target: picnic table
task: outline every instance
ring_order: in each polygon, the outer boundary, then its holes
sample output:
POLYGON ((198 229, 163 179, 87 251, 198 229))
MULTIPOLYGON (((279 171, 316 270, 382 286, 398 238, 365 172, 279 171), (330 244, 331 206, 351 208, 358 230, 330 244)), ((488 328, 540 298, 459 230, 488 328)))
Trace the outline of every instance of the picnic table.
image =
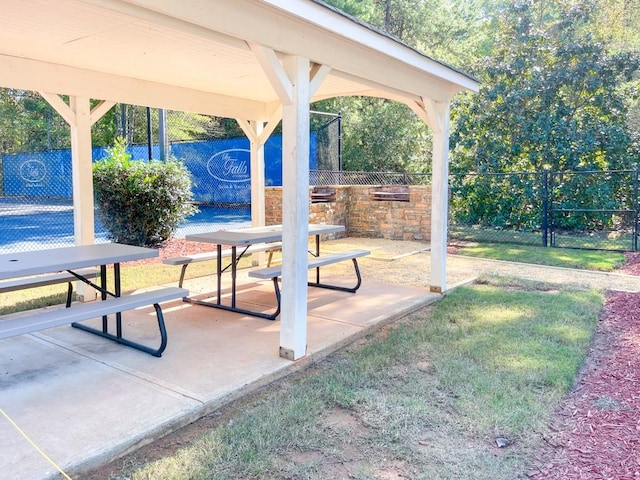
MULTIPOLYGON (((282 241, 282 225, 271 225, 269 226, 253 227, 186 235, 185 239, 188 241, 210 243, 215 245, 217 251, 215 272, 217 279, 216 300, 212 301, 203 300, 191 297, 186 297, 185 301, 192 303, 272 320, 276 318, 280 310, 279 290, 275 290, 278 301, 278 309, 272 313, 266 313, 237 307, 237 265, 241 258, 249 252, 252 245, 273 243, 282 241), (231 294, 230 305, 222 302, 222 274, 230 268, 231 270, 231 294), (229 263, 223 267, 222 258, 226 256, 222 253, 225 246, 230 247, 231 251, 229 263)), ((308 230, 309 236, 315 236, 315 247, 311 254, 315 257, 320 257, 320 245, 321 235, 343 232, 346 228, 342 225, 316 224, 309 224, 308 230)), ((319 285, 319 265, 316 274, 319 285)), ((279 269, 275 276, 279 276, 279 269)))
POLYGON ((160 302, 181 298, 188 295, 188 290, 171 287, 138 294, 122 295, 120 263, 157 257, 159 252, 154 249, 114 243, 98 244, 67 247, 25 252, 0 254, 0 291, 31 288, 58 281, 68 282, 81 281, 100 292, 100 301, 71 306, 69 295, 66 308, 35 312, 14 318, 0 318, 0 339, 37 331, 66 324, 160 357, 166 346, 167 338, 160 302), (156 310, 161 339, 160 348, 152 348, 124 338, 122 332, 122 312, 130 309, 152 305, 156 310), (102 317, 102 328, 98 329, 77 322, 102 317), (109 331, 108 318, 110 314, 115 314, 116 324, 115 334, 109 331), (112 286, 108 281, 108 266, 112 266, 112 286), (92 271, 89 267, 96 267, 98 271, 92 271))

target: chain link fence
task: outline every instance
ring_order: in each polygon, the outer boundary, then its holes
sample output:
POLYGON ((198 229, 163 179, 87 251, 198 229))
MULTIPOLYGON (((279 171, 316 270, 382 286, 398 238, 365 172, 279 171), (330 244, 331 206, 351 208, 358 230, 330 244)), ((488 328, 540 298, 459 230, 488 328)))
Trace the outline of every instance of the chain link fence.
MULTIPOLYGON (((635 169, 599 172, 537 172, 452 174, 450 178, 450 240, 527 244, 557 247, 637 251, 638 221, 638 173, 635 169)), ((128 105, 118 105, 95 125, 93 131, 94 161, 104 158, 116 135, 127 138, 133 159, 141 160, 174 158, 185 163, 194 178, 193 194, 201 212, 184 221, 175 235, 180 238, 187 234, 250 224, 250 176, 249 143, 235 120, 183 112, 158 110, 128 105)), ((25 251, 39 248, 74 244, 70 140, 68 128, 51 108, 43 113, 47 127, 46 134, 25 139, 21 148, 0 153, 0 252, 25 251)), ((314 186, 331 185, 424 185, 432 182, 429 174, 341 171, 341 118, 339 114, 311 112, 311 133, 310 184, 314 186)), ((270 186, 282 184, 282 150, 280 132, 278 127, 265 146, 265 183, 270 186)), ((107 230, 97 222, 95 228, 97 242, 107 241, 107 230)))
MULTIPOLYGON (((175 236, 181 238, 188 234, 251 225, 250 158, 249 142, 235 120, 185 112, 160 110, 121 104, 116 106, 92 128, 93 143, 103 145, 93 148, 93 161, 107 157, 107 149, 119 135, 126 139, 133 159, 141 161, 175 159, 184 163, 192 174, 194 201, 200 210, 180 225, 175 236)), ((57 126, 45 143, 26 141, 21 151, 0 152, 0 253, 74 245, 73 196, 69 130, 52 108, 45 111, 50 123, 57 126)), ((341 119, 339 115, 314 111, 311 115, 311 168, 336 169, 340 166, 340 137, 341 119)), ((265 146, 266 184, 282 185, 282 151, 280 131, 278 127, 265 146)), ((96 220, 95 229, 97 243, 108 241, 108 230, 96 220)))
POLYGON ((537 172, 521 172, 517 173, 488 173, 452 174, 450 178, 450 200, 449 237, 451 241, 469 241, 534 245, 542 245, 543 196, 542 191, 541 174, 537 172))
POLYGON ((612 170, 610 171, 564 172, 545 172, 542 178, 547 184, 546 190, 547 196, 545 204, 546 218, 544 224, 547 236, 543 241, 553 247, 568 248, 582 248, 627 251, 638 251, 638 170, 612 170))
POLYGON ((398 173, 388 172, 373 172, 351 171, 338 171, 310 170, 310 185, 314 186, 331 185, 426 185, 430 183, 431 179, 431 174, 425 174, 398 173))
MULTIPOLYGON (((638 251, 638 170, 616 170, 611 171, 557 172, 516 172, 450 174, 449 223, 449 241, 453 243, 463 241, 529 245, 550 247, 626 251, 638 251)), ((310 182, 313 186, 331 185, 423 185, 432 182, 429 174, 374 172, 311 171, 310 182)))
POLYGON ((520 244, 566 248, 626 251, 637 251, 638 217, 638 170, 612 170, 610 171, 483 173, 459 174, 451 175, 450 223, 449 234, 451 240, 520 244))

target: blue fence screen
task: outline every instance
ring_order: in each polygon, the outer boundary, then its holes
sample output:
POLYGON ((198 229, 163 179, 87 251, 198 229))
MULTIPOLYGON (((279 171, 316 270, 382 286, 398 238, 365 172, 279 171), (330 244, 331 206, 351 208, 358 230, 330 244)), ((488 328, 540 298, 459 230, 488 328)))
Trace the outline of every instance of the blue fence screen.
MULTIPOLYGON (((250 189, 251 181, 249 140, 245 138, 233 138, 235 139, 172 143, 170 147, 170 155, 184 163, 192 175, 194 201, 206 203, 250 203, 250 189)), ((72 170, 70 150, 56 150, 56 151, 7 155, 2 155, 3 179, 3 191, 5 196, 18 196, 72 198, 72 170)), ((265 168, 265 185, 270 186, 282 186, 282 136, 271 136, 264 146, 265 168)), ((148 148, 145 144, 128 147, 133 159, 144 161, 148 160, 148 148)), ((317 169, 318 149, 316 135, 312 134, 310 140, 310 169, 317 169)), ((94 162, 106 157, 106 148, 95 148, 91 154, 94 162)), ((159 146, 152 147, 152 158, 159 158, 159 146)))

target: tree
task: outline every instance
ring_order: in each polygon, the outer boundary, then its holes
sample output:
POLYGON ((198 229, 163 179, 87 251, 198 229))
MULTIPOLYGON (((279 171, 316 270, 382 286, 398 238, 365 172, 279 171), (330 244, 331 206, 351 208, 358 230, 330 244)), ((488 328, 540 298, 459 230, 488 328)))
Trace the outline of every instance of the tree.
POLYGON ((0 147, 2 153, 16 153, 28 151, 45 151, 69 147, 70 142, 68 126, 52 107, 36 92, 4 88, 0 88, 0 136, 1 140, 0 147))
POLYGON ((343 116, 342 155, 343 169, 353 171, 389 171, 423 173, 430 172, 431 134, 426 125, 415 116, 406 105, 382 99, 366 97, 353 97, 322 101, 314 105, 314 109, 331 112, 339 111, 343 116))
MULTIPOLYGON (((61 116, 37 92, 4 88, 0 88, 0 153, 16 153, 34 151, 46 151, 70 148, 70 138, 69 127, 61 116)), ((115 138, 119 135, 125 136, 129 144, 146 144, 148 139, 147 107, 121 104, 117 104, 106 113, 92 128, 92 142, 94 146, 107 146, 113 144, 115 138)), ((219 138, 244 135, 235 120, 187 112, 170 112, 168 119, 168 128, 171 139, 180 141, 219 138)), ((157 142, 158 120, 158 109, 150 109, 151 117, 152 140, 157 142)), ((91 107, 95 106, 100 100, 91 100, 91 107)), ((68 98, 63 96, 64 101, 68 102, 68 98)))
POLYGON ((458 106, 456 124, 452 137, 456 170, 497 171, 512 171, 547 168, 556 170, 621 168, 630 166, 636 154, 632 137, 626 128, 627 103, 620 89, 623 82, 629 81, 640 66, 638 57, 628 53, 608 54, 604 45, 582 28, 590 19, 592 12, 588 3, 549 12, 534 8, 537 2, 530 0, 518 0, 508 7, 501 18, 499 34, 493 54, 480 62, 477 73, 483 80, 480 94, 469 98, 458 106))
MULTIPOLYGON (((622 85, 630 80, 640 67, 638 56, 625 52, 611 54, 595 36, 591 24, 595 12, 593 4, 585 1, 566 6, 561 2, 538 2, 531 0, 519 0, 507 6, 499 19, 496 46, 491 56, 485 58, 479 63, 477 74, 483 80, 480 94, 460 103, 456 108, 457 116, 451 142, 453 149, 452 170, 459 172, 520 172, 547 169, 558 171, 630 168, 638 157, 638 145, 627 126, 628 103, 621 90, 622 85)), ((507 212, 498 218, 501 225, 522 225, 522 220, 514 218, 535 202, 530 195, 520 194, 518 204, 505 209, 499 207, 503 199, 514 196, 511 185, 487 184, 486 178, 476 177, 459 186, 461 190, 458 200, 452 204, 467 221, 495 224, 495 211, 507 212)), ((591 184, 574 185, 564 193, 566 203, 583 207, 604 205, 611 200, 591 184)), ((613 191, 629 186, 610 184, 613 191)), ((572 225, 578 229, 587 225, 583 223, 572 225)))
MULTIPOLYGON (((381 171, 385 170, 406 172, 423 173, 430 171, 431 143, 431 132, 421 120, 403 104, 374 98, 351 97, 321 101, 312 108, 324 111, 341 112, 343 119, 343 167, 347 170, 381 171)), ((331 0, 331 4, 385 32, 405 43, 439 59, 454 60, 459 66, 471 62, 479 48, 487 48, 478 40, 483 31, 481 27, 485 20, 484 0, 458 1, 444 0, 331 0)))
POLYGON ((598 7, 594 24, 594 28, 606 39, 608 44, 613 51, 640 51, 640 0, 598 0, 598 7))

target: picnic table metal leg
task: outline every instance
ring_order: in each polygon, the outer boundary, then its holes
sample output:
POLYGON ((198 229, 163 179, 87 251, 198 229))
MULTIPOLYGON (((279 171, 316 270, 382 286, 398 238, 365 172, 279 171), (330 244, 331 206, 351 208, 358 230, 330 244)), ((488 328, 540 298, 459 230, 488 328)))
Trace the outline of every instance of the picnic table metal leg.
POLYGON ((68 282, 67 299, 66 304, 66 308, 68 308, 71 306, 72 300, 73 288, 73 284, 72 282, 68 282))
POLYGON ((79 329, 99 336, 113 341, 119 344, 125 345, 160 358, 167 345, 167 333, 163 315, 160 305, 156 303, 153 305, 155 309, 161 338, 160 346, 156 349, 147 346, 127 339, 122 337, 121 333, 114 335, 103 329, 103 330, 96 329, 80 323, 72 323, 72 326, 79 329))
POLYGON ((182 266, 179 280, 178 285, 179 288, 182 288, 186 272, 187 266, 189 265, 188 263, 183 265, 182 266))
POLYGON ((279 281, 278 277, 274 277, 272 280, 274 284, 274 288, 277 302, 277 307, 275 312, 268 317, 266 318, 274 319, 279 315, 281 308, 281 293, 279 287, 279 281))
POLYGON ((237 248, 234 244, 231 249, 232 253, 231 257, 232 259, 232 280, 231 291, 232 295, 231 302, 231 307, 235 309, 236 307, 236 289, 237 267, 237 260, 236 256, 237 252, 237 248))
POLYGON ((222 246, 220 243, 217 247, 217 300, 213 302, 191 297, 184 297, 183 301, 194 304, 218 308, 224 310, 253 316, 270 320, 275 320, 280 311, 279 291, 275 292, 279 303, 275 313, 263 313, 237 307, 237 269, 239 261, 246 255, 250 245, 241 246, 240 253, 236 245, 231 247, 231 260, 223 269, 222 262, 222 246), (230 304, 222 304, 222 291, 221 282, 222 274, 231 268, 231 299, 230 304))
MULTIPOLYGON (((100 270, 101 300, 106 300, 107 296, 107 278, 106 265, 101 265, 100 270)), ((102 317, 102 328, 103 332, 108 332, 108 319, 106 315, 102 317)))
POLYGON ((216 248, 217 248, 217 260, 216 265, 217 263, 217 304, 220 305, 221 303, 221 286, 222 264, 222 245, 218 244, 216 248))
MULTIPOLYGON (((163 315, 161 308, 159 304, 154 304, 161 338, 161 342, 159 348, 153 348, 127 339, 123 337, 122 324, 122 312, 116 312, 116 335, 113 334, 108 331, 108 318, 106 315, 102 317, 102 330, 98 329, 79 323, 75 322, 70 325, 76 328, 94 334, 113 341, 120 344, 128 346, 157 357, 161 356, 167 345, 167 333, 163 315)), ((121 272, 120 263, 114 263, 114 291, 112 296, 117 297, 121 297, 121 272)), ((107 286, 107 272, 106 265, 100 265, 101 300, 106 300, 109 294, 107 286)))
MULTIPOLYGON (((315 238, 315 256, 318 257, 320 256, 320 235, 316 235, 315 238)), ((320 282, 320 267, 316 268, 316 283, 319 284, 320 282)))
POLYGON ((352 259, 357 280, 355 287, 346 287, 318 282, 308 282, 309 287, 310 286, 328 289, 343 291, 354 293, 360 288, 362 282, 361 275, 358 263, 356 258, 352 259))
MULTIPOLYGON (((121 278, 120 263, 114 263, 114 290, 116 298, 121 296, 121 278)), ((116 335, 118 339, 122 338, 122 325, 121 312, 116 312, 116 335)))

